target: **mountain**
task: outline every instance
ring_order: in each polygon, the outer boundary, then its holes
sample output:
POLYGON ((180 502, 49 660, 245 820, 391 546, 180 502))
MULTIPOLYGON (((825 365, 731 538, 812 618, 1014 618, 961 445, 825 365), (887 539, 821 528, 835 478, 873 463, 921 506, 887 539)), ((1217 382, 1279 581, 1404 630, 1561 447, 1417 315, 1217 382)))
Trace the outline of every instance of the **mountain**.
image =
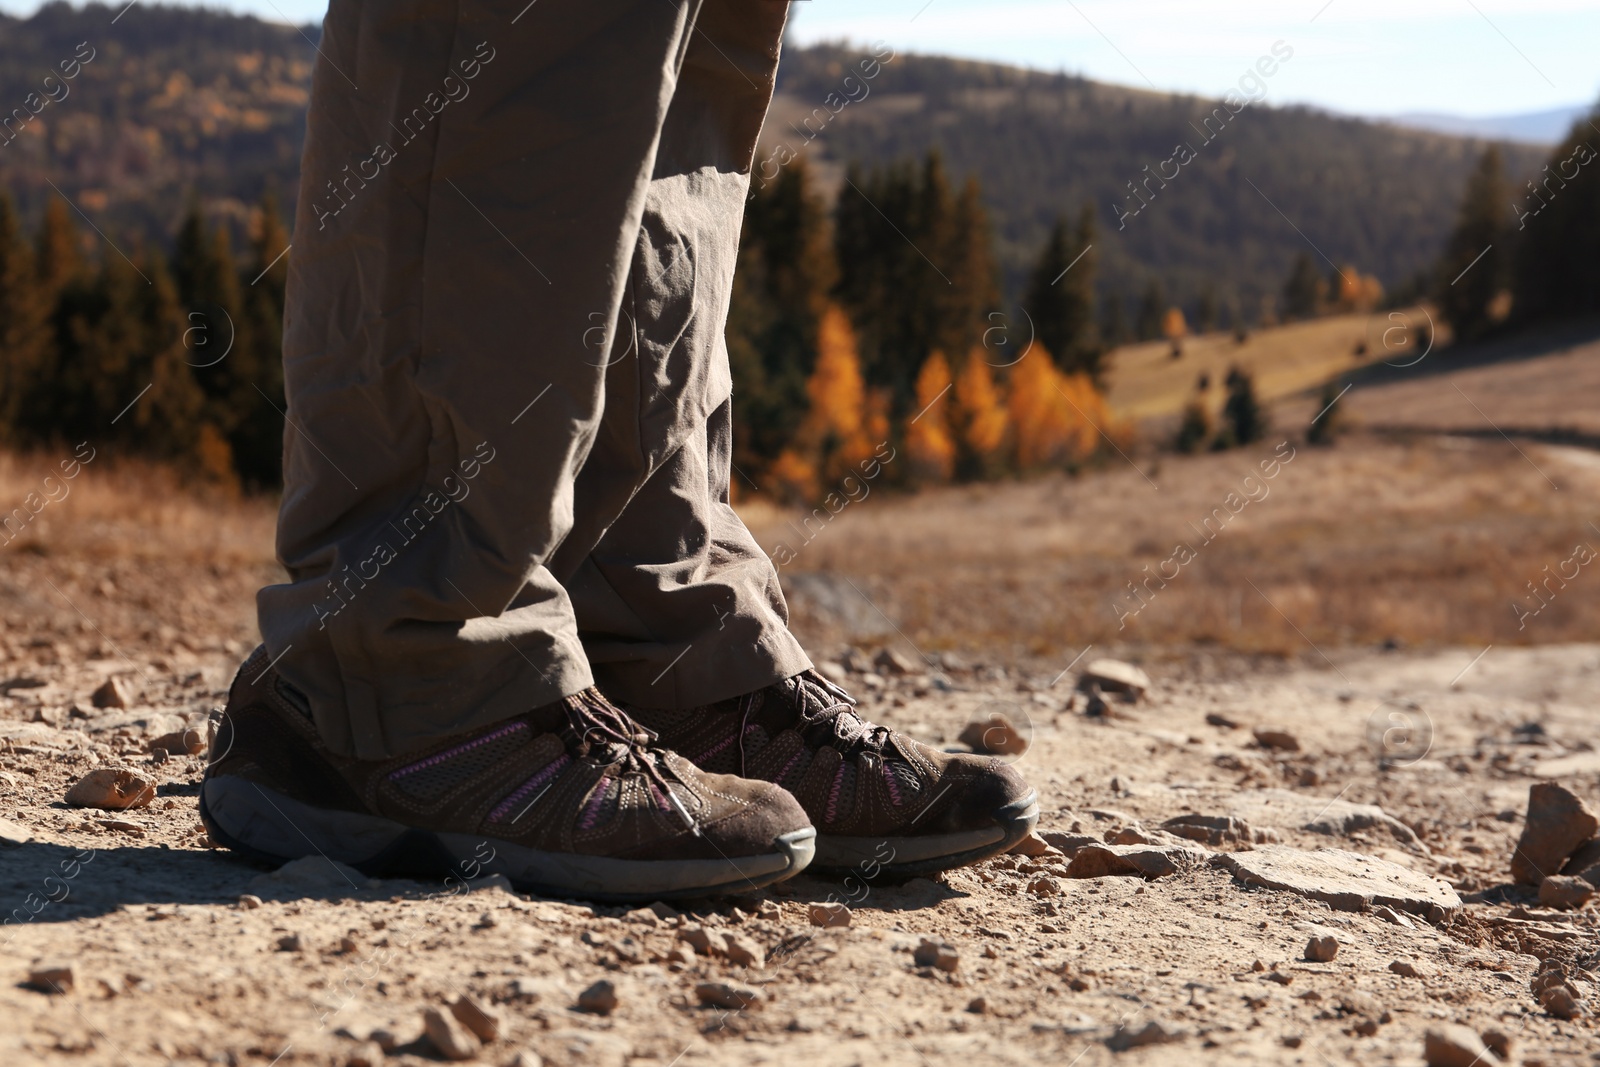
POLYGON ((1470 117, 1451 114, 1422 112, 1397 115, 1387 120, 1398 126, 1456 135, 1524 143, 1551 147, 1562 139, 1574 123, 1588 114, 1592 108, 1586 105, 1573 105, 1545 110, 1490 117, 1470 117))
MULTIPOLYGON (((851 160, 873 167, 939 150, 952 180, 977 177, 996 236, 996 256, 1007 293, 1017 293, 1055 218, 1090 202, 1097 212, 1100 289, 1130 296, 1159 280, 1170 299, 1192 306, 1208 288, 1220 307, 1236 302, 1248 315, 1279 291, 1295 256, 1306 249, 1378 277, 1392 289, 1432 263, 1445 239, 1468 171, 1486 146, 1479 140, 1397 128, 1307 109, 1254 104, 1239 111, 1191 96, 1150 92, 995 64, 819 45, 787 52, 757 171, 782 144, 805 150, 837 189, 851 160), (1151 199, 1145 204, 1131 191, 1136 180, 1151 199)), ((85 46, 92 52, 59 101, 51 100, 12 139, 0 138, 0 185, 16 198, 31 226, 57 186, 112 240, 168 240, 193 195, 214 215, 245 224, 253 204, 269 189, 293 211, 316 31, 193 8, 49 4, 27 20, 0 16, 0 106, 15 106, 45 89, 44 77, 85 46)), ((1516 186, 1543 164, 1542 150, 1514 143, 1505 147, 1506 164, 1516 186)))

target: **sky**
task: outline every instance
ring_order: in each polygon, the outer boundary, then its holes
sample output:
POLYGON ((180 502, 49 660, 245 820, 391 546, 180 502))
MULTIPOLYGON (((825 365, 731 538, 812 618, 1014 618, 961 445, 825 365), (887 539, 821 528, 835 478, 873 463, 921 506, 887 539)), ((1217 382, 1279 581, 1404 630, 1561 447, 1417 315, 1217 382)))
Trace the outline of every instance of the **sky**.
MULTIPOLYGON (((820 40, 885 41, 897 50, 950 54, 1081 74, 1097 80, 1218 97, 1281 40, 1294 54, 1269 81, 1268 100, 1276 104, 1307 103, 1343 113, 1377 115, 1437 112, 1478 117, 1513 114, 1590 103, 1600 96, 1600 0, 1157 0, 795 0, 791 39, 803 44, 820 40)), ((278 21, 319 20, 327 4, 313 0, 213 0, 207 6, 250 12, 278 21)), ((35 0, 0 0, 0 11, 25 15, 39 6, 35 0)))

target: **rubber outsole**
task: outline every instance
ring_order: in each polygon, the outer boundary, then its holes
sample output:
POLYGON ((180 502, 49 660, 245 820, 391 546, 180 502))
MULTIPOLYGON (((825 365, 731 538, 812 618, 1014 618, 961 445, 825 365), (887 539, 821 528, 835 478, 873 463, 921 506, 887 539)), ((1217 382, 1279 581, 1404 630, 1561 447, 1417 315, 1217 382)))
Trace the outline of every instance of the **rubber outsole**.
POLYGON ((794 876, 807 867, 816 853, 816 830, 808 827, 776 837, 771 854, 710 860, 629 860, 536 850, 494 837, 429 831, 368 814, 313 807, 238 776, 207 777, 200 791, 199 814, 213 841, 250 859, 277 865, 309 855, 320 855, 346 864, 371 877, 463 877, 464 870, 474 870, 473 878, 502 873, 518 890, 539 895, 627 903, 750 892, 794 876))
POLYGON ((852 874, 869 879, 881 877, 910 877, 969 865, 1009 851, 1035 828, 1040 814, 1036 791, 1030 790, 1025 796, 994 811, 994 825, 974 830, 942 835, 911 835, 899 837, 864 837, 818 836, 811 874, 852 874))

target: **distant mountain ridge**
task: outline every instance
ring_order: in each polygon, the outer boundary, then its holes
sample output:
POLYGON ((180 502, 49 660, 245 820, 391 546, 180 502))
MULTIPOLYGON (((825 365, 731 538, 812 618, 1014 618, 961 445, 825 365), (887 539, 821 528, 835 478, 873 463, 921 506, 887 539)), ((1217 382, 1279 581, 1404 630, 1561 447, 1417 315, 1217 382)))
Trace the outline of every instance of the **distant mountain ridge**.
MULTIPOLYGON (((852 159, 873 167, 940 149, 952 181, 976 176, 995 227, 997 260, 1007 292, 1016 294, 1055 217, 1093 203, 1101 230, 1096 248, 1102 290, 1132 295, 1157 280, 1172 300, 1192 307, 1202 292, 1251 312, 1279 291, 1295 254, 1311 248, 1336 263, 1351 263, 1393 288, 1433 262, 1452 223, 1465 176, 1487 142, 1398 128, 1300 107, 1273 109, 1270 95, 1236 114, 1209 141, 1201 136, 1219 103, 1098 83, 1081 78, 935 56, 886 55, 866 94, 833 115, 828 103, 868 50, 825 45, 788 50, 763 151, 780 140, 801 141, 807 115, 829 108, 826 126, 800 145, 836 187, 852 159), (1136 183, 1153 192, 1140 212, 1117 225, 1136 183), (1175 146, 1186 141, 1200 151, 1173 176, 1175 146)), ((86 39, 97 52, 61 103, 53 103, 0 151, 0 180, 32 222, 55 185, 115 240, 167 240, 191 195, 199 195, 210 213, 243 223, 264 191, 273 190, 286 211, 294 211, 315 31, 212 11, 141 4, 131 8, 54 3, 25 20, 0 16, 0 109, 17 106, 86 39)), ((1511 143, 1504 148, 1508 172, 1518 186, 1544 163, 1542 149, 1511 143)))
POLYGON ((1461 136, 1510 141, 1551 147, 1563 138, 1574 123, 1591 111, 1588 105, 1573 105, 1564 107, 1490 117, 1474 117, 1443 113, 1421 112, 1401 114, 1383 120, 1399 126, 1461 136))

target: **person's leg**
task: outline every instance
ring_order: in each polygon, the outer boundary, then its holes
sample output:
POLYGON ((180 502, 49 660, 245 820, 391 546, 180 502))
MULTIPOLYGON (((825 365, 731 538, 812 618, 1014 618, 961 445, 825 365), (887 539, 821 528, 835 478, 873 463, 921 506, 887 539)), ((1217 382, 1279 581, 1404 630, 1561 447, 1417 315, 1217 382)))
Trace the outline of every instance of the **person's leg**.
POLYGON ((617 320, 656 165, 657 148, 700 3, 658 0, 477 0, 334 0, 327 16, 314 82, 290 275, 284 347, 289 419, 278 549, 290 580, 259 593, 260 626, 278 671, 308 698, 324 740, 334 752, 373 760, 418 748, 431 738, 501 719, 585 688, 591 680, 566 592, 547 567, 580 511, 572 489, 601 425, 607 382, 585 342, 617 320))
POLYGON ((272 863, 315 854, 375 873, 498 872, 535 891, 634 900, 756 888, 795 874, 810 860, 815 834, 795 799, 778 787, 700 771, 679 756, 647 745, 648 735, 593 688, 569 600, 549 564, 571 529, 596 522, 573 488, 605 420, 607 376, 584 347, 589 330, 613 331, 656 167, 657 148, 700 0, 333 0, 315 73, 284 340, 290 423, 278 548, 291 580, 259 594, 265 641, 234 679, 201 786, 200 813, 215 843, 272 863))
POLYGON ((607 362, 607 405, 602 430, 576 485, 578 521, 551 566, 575 605, 579 634, 597 679, 609 695, 647 706, 683 707, 724 699, 796 674, 811 664, 787 628, 787 613, 774 568, 728 503, 731 462, 731 383, 724 334, 754 145, 772 93, 786 5, 768 0, 706 0, 687 48, 665 124, 624 298, 621 327, 608 349, 598 345, 594 362, 607 362))

